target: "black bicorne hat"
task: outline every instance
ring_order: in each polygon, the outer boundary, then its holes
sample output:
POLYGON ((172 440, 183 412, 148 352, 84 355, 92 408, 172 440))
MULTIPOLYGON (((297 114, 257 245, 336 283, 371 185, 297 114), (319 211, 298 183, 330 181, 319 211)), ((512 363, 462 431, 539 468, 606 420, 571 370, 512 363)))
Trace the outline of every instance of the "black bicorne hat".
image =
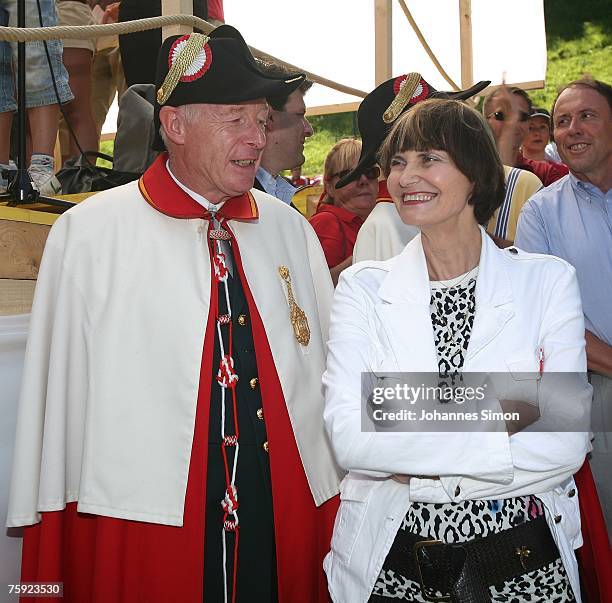
POLYGON ((419 102, 431 98, 439 98, 464 100, 478 93, 489 85, 491 81, 483 81, 479 82, 468 89, 454 92, 441 92, 436 90, 421 77, 420 73, 411 73, 388 80, 381 84, 365 97, 359 106, 357 116, 359 129, 362 140, 362 149, 359 161, 356 167, 336 184, 336 188, 341 188, 358 178, 366 170, 375 164, 377 160, 377 154, 381 145, 396 119, 404 112, 419 102))
POLYGON ((209 37, 202 34, 193 34, 169 37, 163 43, 158 55, 156 79, 156 100, 154 114, 157 136, 153 147, 163 151, 164 146, 159 133, 160 122, 159 115, 160 108, 165 105, 176 107, 188 104, 233 104, 256 99, 289 94, 299 87, 306 77, 304 73, 294 73, 281 77, 268 75, 260 69, 241 34, 232 26, 222 25, 211 32, 209 37))

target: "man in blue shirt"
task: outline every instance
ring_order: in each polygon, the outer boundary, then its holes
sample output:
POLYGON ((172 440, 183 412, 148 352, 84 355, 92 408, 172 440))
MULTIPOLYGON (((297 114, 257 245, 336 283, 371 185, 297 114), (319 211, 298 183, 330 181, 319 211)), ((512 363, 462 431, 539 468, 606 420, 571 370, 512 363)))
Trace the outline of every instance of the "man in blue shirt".
POLYGON ((553 107, 554 138, 561 158, 571 170, 569 174, 533 196, 521 210, 515 241, 516 246, 527 251, 555 255, 566 260, 576 268, 585 316, 587 360, 594 392, 593 410, 596 432, 591 463, 609 530, 612 526, 612 437, 609 427, 612 417, 612 86, 596 80, 582 79, 571 83, 560 92, 553 107), (602 430, 607 424, 608 432, 602 430))
MULTIPOLYGON (((303 153, 305 139, 313 134, 313 130, 305 115, 306 109, 304 101, 304 95, 312 85, 311 81, 305 80, 298 88, 287 96, 272 97, 267 99, 270 109, 266 130, 266 143, 256 175, 254 187, 272 195, 293 206, 291 201, 296 188, 279 174, 284 170, 289 170, 302 165, 306 161, 303 153)), ((260 64, 262 70, 272 76, 277 77, 289 75, 285 69, 274 64, 260 64)))

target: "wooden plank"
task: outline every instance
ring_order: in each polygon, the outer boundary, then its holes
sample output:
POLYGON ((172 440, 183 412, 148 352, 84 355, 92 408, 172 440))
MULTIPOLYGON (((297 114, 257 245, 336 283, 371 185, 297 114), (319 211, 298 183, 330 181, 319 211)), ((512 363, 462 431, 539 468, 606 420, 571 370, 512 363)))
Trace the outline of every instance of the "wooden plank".
MULTIPOLYGON (((506 85, 510 85, 516 87, 526 90, 540 89, 544 88, 545 82, 542 80, 538 80, 536 81, 522 82, 510 83, 512 84, 507 83, 506 85)), ((501 83, 496 85, 491 85, 489 86, 479 93, 479 96, 487 96, 493 91, 501 86, 501 83)))
POLYGON ((392 9, 391 0, 375 0, 375 84, 377 86, 392 77, 392 9))
POLYGON ((0 279, 0 315, 6 315, 25 314, 31 312, 32 303, 36 281, 32 280, 20 280, 0 279))
MULTIPOLYGON (((193 0, 162 0, 162 16, 169 15, 184 14, 193 15, 193 0)), ((181 35, 193 33, 192 27, 187 25, 173 25, 173 26, 162 27, 162 40, 164 40, 168 37, 174 35, 181 35)))
POLYGON ((308 107, 306 112, 306 116, 323 115, 333 114, 337 113, 357 111, 359 106, 360 102, 353 102, 349 103, 344 103, 320 106, 308 107))
POLYGON ((463 89, 469 88, 474 83, 473 78, 473 46, 472 27, 471 0, 459 0, 460 20, 460 41, 461 63, 461 84, 463 89))
POLYGON ((0 220, 0 279, 28 279, 35 280, 38 275, 38 271, 45 243, 51 226, 12 221, 0 220))
MULTIPOLYGON (((11 207, 0 205, 0 221, 3 220, 40 224, 51 225, 59 218, 59 214, 53 213, 35 211, 30 209, 25 209, 23 207, 11 207)), ((28 205, 27 207, 32 207, 32 205, 28 205)))

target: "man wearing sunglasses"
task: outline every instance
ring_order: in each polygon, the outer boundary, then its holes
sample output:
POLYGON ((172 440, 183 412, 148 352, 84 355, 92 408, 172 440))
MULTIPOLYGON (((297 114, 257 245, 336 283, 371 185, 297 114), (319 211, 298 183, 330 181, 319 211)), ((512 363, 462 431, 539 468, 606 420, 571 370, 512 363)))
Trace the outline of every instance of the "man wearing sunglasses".
POLYGON ((506 165, 515 167, 532 172, 541 180, 544 186, 548 186, 568 173, 566 166, 543 161, 538 161, 524 157, 520 148, 528 132, 529 122, 532 111, 532 101, 526 92, 520 88, 503 86, 496 89, 486 97, 483 106, 483 112, 493 133, 502 161, 506 165))

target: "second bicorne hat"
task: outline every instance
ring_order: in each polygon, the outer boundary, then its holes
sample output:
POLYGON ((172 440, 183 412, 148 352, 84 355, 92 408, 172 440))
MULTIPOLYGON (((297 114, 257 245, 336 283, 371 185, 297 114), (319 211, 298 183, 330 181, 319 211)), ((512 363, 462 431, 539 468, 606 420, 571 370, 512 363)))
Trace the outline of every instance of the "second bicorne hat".
POLYGON ((365 97, 359 106, 357 114, 359 131, 362 139, 362 149, 359 161, 356 167, 336 184, 336 188, 341 188, 360 177, 362 173, 377 162, 377 154, 381 145, 396 119, 403 113, 419 102, 431 98, 442 98, 460 100, 464 100, 478 93, 489 85, 491 81, 482 81, 465 90, 450 92, 444 92, 438 91, 425 81, 419 73, 412 72, 386 81, 381 84, 365 97))

